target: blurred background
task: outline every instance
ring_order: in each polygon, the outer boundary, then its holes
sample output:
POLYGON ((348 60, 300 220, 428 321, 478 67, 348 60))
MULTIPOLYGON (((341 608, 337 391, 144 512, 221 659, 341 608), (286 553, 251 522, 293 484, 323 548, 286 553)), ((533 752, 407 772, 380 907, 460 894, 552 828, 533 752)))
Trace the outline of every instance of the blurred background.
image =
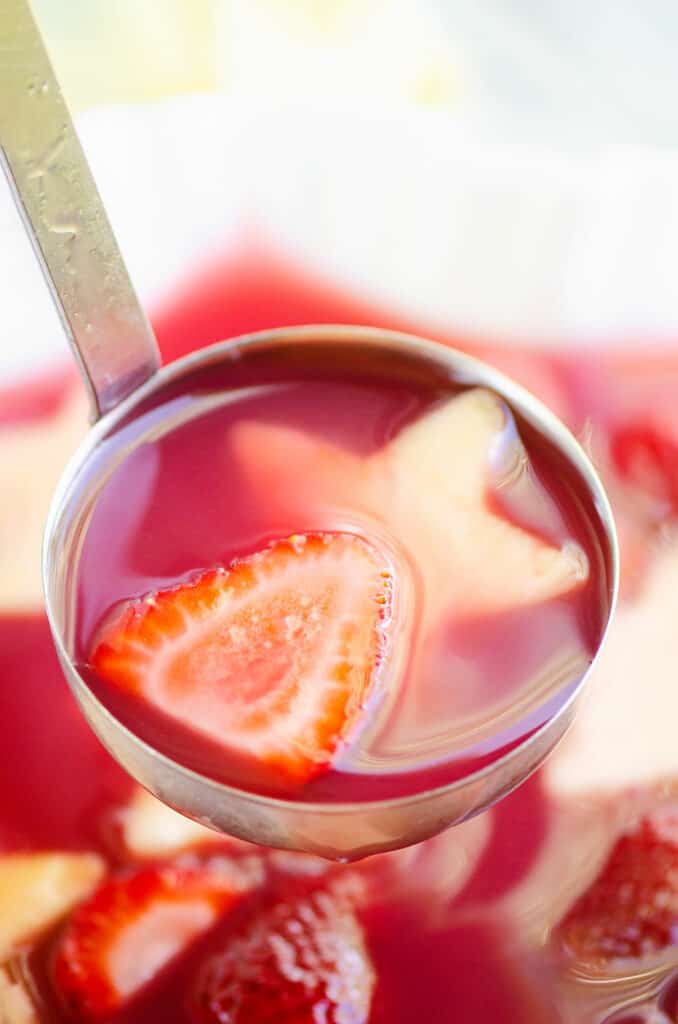
MULTIPOLYGON (((77 113, 84 143, 143 299, 156 307, 188 270, 254 227, 282 256, 359 295, 436 328, 543 345, 638 344, 639 339, 672 345, 678 337, 678 60, 678 6, 667 0, 413 0, 61 0, 32 2, 68 99, 77 113)), ((17 256, 20 244, 5 196, 0 195, 0 279, 27 282, 0 294, 12 343, 0 352, 0 372, 11 373, 32 358, 52 358, 57 330, 28 255, 17 256)))
POLYGON ((678 9, 672 0, 570 0, 374 0, 152 0, 35 0, 34 9, 46 34, 70 100, 78 111, 107 103, 149 101, 188 92, 223 93, 234 96, 358 103, 396 108, 406 105, 450 111, 460 118, 474 117, 498 135, 596 143, 602 140, 668 146, 678 143, 678 63, 674 60, 678 38, 678 9))

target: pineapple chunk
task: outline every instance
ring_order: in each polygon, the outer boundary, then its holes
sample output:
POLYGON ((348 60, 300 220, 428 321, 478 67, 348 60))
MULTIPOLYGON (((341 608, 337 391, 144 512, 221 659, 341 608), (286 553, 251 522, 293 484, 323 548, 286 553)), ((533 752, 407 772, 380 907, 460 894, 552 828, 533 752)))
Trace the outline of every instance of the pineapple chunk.
POLYGON ((0 856, 0 957, 7 955, 16 946, 37 936, 54 924, 90 893, 104 874, 105 867, 102 859, 93 854, 32 853, 0 856))

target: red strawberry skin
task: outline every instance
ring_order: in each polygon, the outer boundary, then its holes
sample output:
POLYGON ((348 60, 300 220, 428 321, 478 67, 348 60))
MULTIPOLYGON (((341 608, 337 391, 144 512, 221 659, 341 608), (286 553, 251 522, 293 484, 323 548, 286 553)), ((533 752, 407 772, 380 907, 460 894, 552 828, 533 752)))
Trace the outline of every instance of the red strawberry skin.
MULTIPOLYGON (((119 1010, 135 992, 121 992, 116 985, 113 968, 116 951, 135 928, 141 928, 137 962, 145 967, 144 982, 163 967, 235 903, 247 888, 244 878, 226 858, 215 857, 209 862, 149 867, 112 876, 102 883, 89 899, 79 905, 66 924, 59 938, 53 959, 52 978, 59 999, 75 1020, 86 1022, 97 1021, 119 1010), (158 913, 166 915, 160 918, 160 935, 145 927, 158 913), (162 947, 159 957, 153 957, 152 943, 157 936, 162 947), (175 949, 171 949, 171 929, 178 921, 175 949), (163 922, 167 925, 163 935, 163 922)), ((136 956, 133 937, 132 952, 136 956)))
POLYGON ((260 913, 243 932, 233 938, 225 950, 208 961, 199 973, 190 1005, 190 1016, 194 1024, 357 1024, 366 1024, 369 1016, 375 976, 361 928, 349 904, 340 897, 326 892, 318 892, 295 903, 282 903, 260 913))
POLYGON ((620 837, 598 877, 573 906, 556 929, 555 937, 566 954, 597 974, 615 969, 615 963, 639 959, 659 953, 678 943, 678 805, 671 805, 648 815, 633 829, 620 837))

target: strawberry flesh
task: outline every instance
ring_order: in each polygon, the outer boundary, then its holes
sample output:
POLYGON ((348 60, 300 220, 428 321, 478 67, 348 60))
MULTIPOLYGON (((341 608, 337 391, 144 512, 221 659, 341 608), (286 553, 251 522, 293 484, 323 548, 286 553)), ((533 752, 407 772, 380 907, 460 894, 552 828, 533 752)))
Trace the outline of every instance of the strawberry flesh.
POLYGON ((366 947, 362 930, 347 900, 335 894, 319 891, 295 903, 281 903, 259 913, 244 931, 234 937, 225 950, 206 962, 197 978, 190 1006, 193 1024, 322 1024, 364 1024, 368 1020, 375 981, 374 970, 366 947))
POLYGON ((100 632, 89 662, 98 676, 236 753, 251 757, 301 784, 327 766, 361 715, 383 665, 393 589, 388 563, 372 546, 357 536, 338 533, 310 533, 279 542, 226 568, 205 572, 189 582, 129 603, 100 632))
POLYGON ((202 864, 155 866, 110 877, 84 902, 75 910, 60 936, 53 961, 53 982, 58 996, 75 1019, 84 1022, 94 1021, 117 1011, 196 938, 212 926, 225 911, 229 909, 248 888, 246 877, 226 858, 216 858, 202 864))
POLYGON ((613 970, 617 963, 657 954, 675 945, 678 940, 678 808, 674 805, 649 814, 636 827, 619 838, 600 874, 585 893, 579 898, 556 929, 556 938, 567 955, 597 973, 613 970))

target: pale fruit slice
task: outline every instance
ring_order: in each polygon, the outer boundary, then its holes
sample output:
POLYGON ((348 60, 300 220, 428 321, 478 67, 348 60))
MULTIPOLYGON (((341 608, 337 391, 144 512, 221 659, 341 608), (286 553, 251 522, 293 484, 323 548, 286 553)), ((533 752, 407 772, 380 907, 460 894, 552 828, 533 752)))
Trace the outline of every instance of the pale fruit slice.
POLYGON ((474 388, 444 402, 405 428, 385 447, 366 459, 292 429, 258 423, 240 423, 230 439, 250 487, 267 504, 273 503, 282 525, 308 529, 319 522, 356 520, 361 529, 376 523, 402 544, 423 578, 438 615, 453 610, 457 618, 482 612, 486 614, 542 602, 580 587, 588 578, 589 567, 585 553, 577 543, 552 544, 541 538, 538 530, 520 527, 492 507, 488 496, 501 473, 524 474, 520 486, 531 489, 528 505, 537 506, 550 526, 558 510, 528 470, 529 462, 507 406, 493 392, 474 388))
POLYGON ((195 822, 167 806, 143 788, 138 787, 127 805, 119 810, 123 842, 127 852, 135 859, 153 859, 166 857, 191 848, 212 844, 241 846, 246 850, 253 849, 250 845, 219 833, 195 822))
MULTIPOLYGON (((432 593, 450 594, 456 608, 487 613, 542 602, 580 587, 588 578, 588 563, 584 552, 577 544, 553 545, 494 511, 487 500, 495 476, 509 468, 516 474, 525 473, 528 458, 506 405, 494 394, 477 388, 450 400, 402 431, 383 453, 395 535, 416 539, 416 560, 428 576, 432 593)), ((531 487, 530 504, 547 504, 537 482, 526 479, 522 485, 531 487)))
POLYGON ((93 854, 36 853, 0 856, 0 956, 4 956, 16 946, 32 939, 54 924, 92 891, 104 874, 104 863, 101 858, 93 854))
POLYGON ((550 794, 559 797, 577 797, 590 794, 613 794, 627 787, 640 788, 678 779, 678 749, 675 732, 678 697, 675 678, 676 595, 678 591, 678 539, 674 539, 657 553, 642 589, 630 603, 622 604, 618 609, 599 661, 595 666, 579 713, 572 728, 545 767, 545 778, 550 794))
POLYGON ((14 979, 7 967, 0 966, 0 1024, 39 1024, 39 1018, 34 1004, 22 981, 14 979))

